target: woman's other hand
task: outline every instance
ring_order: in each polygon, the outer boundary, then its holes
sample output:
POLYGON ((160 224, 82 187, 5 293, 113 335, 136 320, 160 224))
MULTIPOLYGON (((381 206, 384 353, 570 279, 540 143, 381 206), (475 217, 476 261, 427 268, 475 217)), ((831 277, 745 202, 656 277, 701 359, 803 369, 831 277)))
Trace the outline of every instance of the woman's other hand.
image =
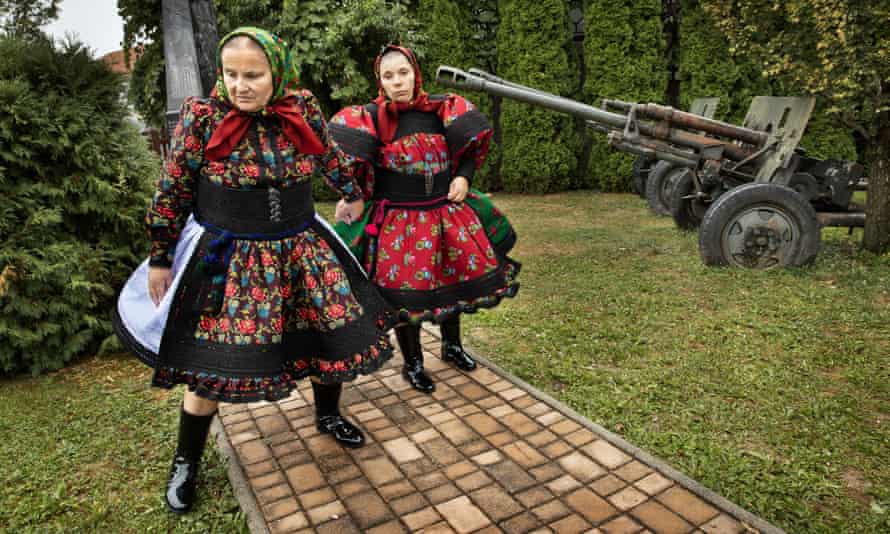
POLYGON ((469 190, 469 182, 464 176, 458 176, 451 180, 449 191, 447 198, 453 202, 463 202, 469 190))
POLYGON ((364 201, 360 199, 352 202, 341 199, 337 204, 335 210, 335 222, 344 222, 347 224, 351 224, 361 218, 364 208, 364 201))
POLYGON ((157 308, 172 283, 172 273, 170 268, 162 267, 149 267, 148 280, 150 298, 157 308))

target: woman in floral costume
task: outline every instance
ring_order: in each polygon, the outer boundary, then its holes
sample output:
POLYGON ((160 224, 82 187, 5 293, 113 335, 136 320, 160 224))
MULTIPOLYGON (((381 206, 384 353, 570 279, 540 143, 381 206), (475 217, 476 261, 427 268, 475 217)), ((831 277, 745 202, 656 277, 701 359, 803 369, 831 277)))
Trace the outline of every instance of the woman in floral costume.
POLYGON ((180 421, 179 441, 165 495, 170 510, 186 512, 194 501, 196 476, 210 421, 219 402, 273 401, 287 397, 302 378, 311 377, 315 400, 317 428, 347 447, 362 446, 363 433, 338 413, 341 383, 378 369, 393 353, 385 332, 392 324, 389 309, 346 246, 312 208, 311 179, 322 176, 347 201, 361 200, 361 190, 352 174, 352 163, 333 141, 314 95, 297 87, 296 71, 286 44, 270 32, 244 26, 221 39, 218 52, 218 81, 209 99, 186 99, 147 219, 152 242, 150 258, 138 268, 121 293, 115 315, 116 330, 126 345, 155 370, 151 385, 167 388, 187 384, 180 421))
POLYGON ((363 263, 382 295, 398 310, 401 323, 394 329, 406 362, 402 373, 414 388, 427 393, 434 391, 434 384, 424 371, 419 326, 422 321, 433 321, 442 327, 442 358, 464 371, 472 371, 477 364, 461 346, 459 314, 497 305, 502 298, 516 295, 519 264, 506 256, 517 239, 510 224, 482 193, 469 188, 475 170, 483 163, 492 133, 488 120, 467 100, 457 95, 429 96, 422 88, 422 76, 414 54, 410 49, 388 44, 375 61, 379 95, 371 104, 346 108, 332 117, 330 131, 342 149, 356 159, 364 196, 362 201, 341 200, 337 207, 337 230, 363 263))

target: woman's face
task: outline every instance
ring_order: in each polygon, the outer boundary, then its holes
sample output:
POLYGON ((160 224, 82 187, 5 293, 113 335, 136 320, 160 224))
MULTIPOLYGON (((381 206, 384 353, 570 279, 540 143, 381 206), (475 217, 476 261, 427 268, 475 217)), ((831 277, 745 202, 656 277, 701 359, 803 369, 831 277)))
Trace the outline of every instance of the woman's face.
POLYGON ((268 104, 274 90, 271 68, 267 58, 261 47, 246 37, 235 37, 224 46, 221 54, 223 75, 224 82, 231 101, 239 109, 246 112, 259 111, 268 104))
POLYGON ((407 57, 401 53, 397 52, 385 55, 381 60, 379 70, 381 84, 386 95, 390 99, 395 102, 409 102, 413 99, 414 95, 415 73, 407 57))

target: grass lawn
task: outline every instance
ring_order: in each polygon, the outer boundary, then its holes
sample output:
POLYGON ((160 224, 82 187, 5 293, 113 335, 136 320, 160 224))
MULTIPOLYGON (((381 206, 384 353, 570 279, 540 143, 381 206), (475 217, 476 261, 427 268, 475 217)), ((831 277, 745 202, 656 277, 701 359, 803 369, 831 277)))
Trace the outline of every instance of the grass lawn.
POLYGON ((497 195, 494 202, 510 216, 520 237, 513 256, 523 263, 519 296, 492 311, 467 318, 468 343, 502 367, 566 403, 584 415, 661 458, 740 505, 791 532, 890 532, 890 255, 879 257, 857 251, 862 230, 830 229, 823 232, 823 247, 814 266, 803 269, 764 271, 705 268, 698 257, 697 234, 678 232, 670 219, 653 216, 638 197, 577 192, 539 197, 497 195))
MULTIPOLYGON (((843 229, 823 232, 823 249, 812 268, 768 272, 704 268, 698 257, 696 236, 674 230, 671 220, 651 215, 639 197, 578 192, 540 197, 496 195, 496 204, 508 213, 521 237, 513 256, 523 263, 520 296, 465 320, 468 343, 506 369, 753 512, 791 532, 887 532, 890 527, 890 258, 857 252, 861 229, 850 238, 843 229)), ((129 356, 88 358, 59 373, 0 382, 0 532, 247 532, 216 451, 207 453, 201 502, 193 514, 180 518, 167 513, 160 498, 175 440, 180 389, 172 392, 149 389, 149 370, 129 356)), ((332 205, 320 208, 328 216, 332 205)))

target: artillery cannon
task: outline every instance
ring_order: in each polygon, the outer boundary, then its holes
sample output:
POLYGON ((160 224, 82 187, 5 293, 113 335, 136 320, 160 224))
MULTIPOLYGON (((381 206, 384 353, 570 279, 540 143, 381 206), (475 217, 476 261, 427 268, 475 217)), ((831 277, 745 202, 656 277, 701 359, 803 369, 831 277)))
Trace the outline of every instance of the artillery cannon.
POLYGON ((811 97, 755 97, 742 127, 652 103, 621 103, 617 113, 507 81, 477 70, 467 72, 448 66, 439 66, 436 78, 441 85, 469 91, 481 91, 582 118, 595 130, 606 134, 610 145, 617 150, 669 162, 684 170, 673 189, 672 214, 680 227, 695 228, 700 220, 699 247, 702 260, 709 265, 732 265, 753 268, 803 265, 813 261, 819 250, 821 226, 864 226, 865 214, 851 202, 852 193, 862 174, 862 167, 854 162, 813 159, 797 148, 816 101, 811 97))

